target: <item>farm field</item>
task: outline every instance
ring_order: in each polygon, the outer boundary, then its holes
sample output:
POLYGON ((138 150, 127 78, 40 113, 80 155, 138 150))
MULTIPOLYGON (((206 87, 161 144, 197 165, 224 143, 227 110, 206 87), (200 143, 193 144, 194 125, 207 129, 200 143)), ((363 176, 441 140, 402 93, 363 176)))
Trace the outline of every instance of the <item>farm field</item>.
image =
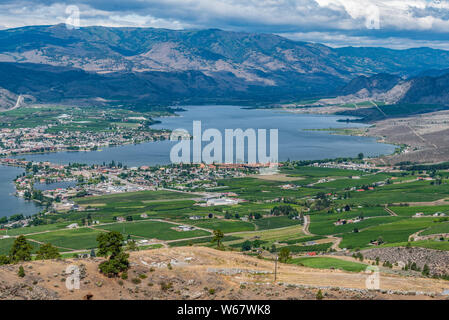
MULTIPOLYGON (((0 255, 7 255, 10 251, 10 249, 14 241, 14 238, 8 238, 4 239, 0 239, 0 255)), ((28 243, 32 245, 33 249, 33 253, 34 252, 38 249, 39 246, 40 245, 32 241, 28 241, 28 243)))
POLYGON ((191 224, 195 226, 207 229, 213 230, 218 229, 225 233, 239 232, 248 231, 255 231, 255 226, 253 223, 237 220, 209 219, 211 220, 204 220, 189 222, 191 224))
POLYGON ((165 200, 174 199, 185 199, 187 198, 198 197, 198 195, 187 193, 168 191, 160 190, 162 191, 143 191, 128 193, 121 193, 103 196, 92 197, 88 197, 77 199, 76 202, 81 205, 89 205, 93 206, 98 205, 103 205, 123 203, 129 203, 131 202, 140 203, 144 201, 165 200))
POLYGON ((432 224, 430 227, 419 234, 423 236, 428 235, 436 234, 449 233, 449 222, 435 222, 433 226, 432 224))
MULTIPOLYGON (((0 237, 7 234, 12 237, 24 234, 30 239, 42 243, 49 242, 63 250, 89 250, 97 246, 96 237, 101 232, 117 231, 134 239, 157 239, 169 246, 212 246, 212 231, 220 230, 225 234, 222 242, 227 249, 240 250, 244 241, 256 241, 265 250, 277 251, 286 246, 295 257, 310 252, 324 252, 336 249, 347 249, 351 250, 375 247, 370 243, 379 240, 382 246, 407 245, 410 235, 420 232, 422 236, 449 232, 449 224, 444 217, 432 217, 436 213, 449 214, 449 205, 442 201, 449 193, 449 185, 445 179, 438 186, 427 181, 416 181, 422 173, 379 173, 301 166, 303 167, 281 168, 280 175, 289 177, 288 182, 274 179, 240 178, 218 180, 217 194, 232 192, 245 201, 230 206, 210 206, 198 205, 206 202, 203 194, 170 191, 166 190, 124 193, 73 199, 83 209, 62 214, 53 211, 45 217, 55 223, 0 231, 0 237), (300 221, 286 215, 275 216, 273 208, 288 207, 307 216, 309 221, 307 233, 303 228, 300 221), (83 226, 86 219, 100 223, 68 231, 65 226, 74 223, 83 226), (188 225, 200 228, 192 231, 176 231, 176 225, 188 225), (429 217, 417 218, 413 217, 418 211, 429 217), (334 225, 339 219, 348 221, 342 225, 334 225), (287 184, 295 186, 289 190, 282 187, 287 184), (428 204, 416 206, 417 202, 428 202, 428 204), (434 205, 430 201, 440 200, 434 205), (119 218, 127 221, 118 223, 119 218), (355 223, 347 220, 358 219, 355 223), (256 215, 258 219, 250 219, 256 215)), ((412 246, 449 250, 449 246, 445 242, 430 240, 410 242, 412 246)), ((13 240, 4 240, 2 251, 6 252, 13 240)))
POLYGON ((406 216, 410 217, 415 215, 417 213, 422 213, 425 215, 432 215, 439 212, 444 213, 449 216, 449 205, 436 205, 432 206, 413 206, 393 207, 389 208, 391 209, 397 214, 401 216, 406 216))
POLYGON ((368 247, 371 240, 378 240, 380 236, 386 243, 391 243, 404 242, 408 241, 409 236, 416 232, 426 229, 433 224, 433 218, 421 218, 419 219, 408 219, 396 221, 397 222, 387 223, 369 228, 358 233, 347 233, 342 235, 343 240, 340 245, 341 248, 355 249, 356 248, 364 248, 368 247))
POLYGON ((173 240, 197 237, 206 236, 210 235, 210 233, 203 230, 183 231, 179 231, 173 230, 177 225, 169 223, 156 221, 143 221, 141 222, 132 222, 118 223, 101 226, 96 228, 103 230, 112 231, 117 231, 121 233, 125 236, 130 235, 150 239, 169 240, 173 240))
POLYGON ((289 219, 288 217, 284 216, 281 216, 277 217, 269 217, 261 219, 255 220, 254 219, 254 223, 257 227, 257 230, 262 230, 273 229, 282 228, 294 225, 299 225, 301 221, 297 220, 289 219))
POLYGON ((95 230, 88 228, 81 228, 79 229, 56 231, 27 236, 27 238, 43 243, 50 243, 54 245, 63 249, 71 249, 76 250, 89 249, 96 248, 97 244, 96 238, 102 231, 95 230))

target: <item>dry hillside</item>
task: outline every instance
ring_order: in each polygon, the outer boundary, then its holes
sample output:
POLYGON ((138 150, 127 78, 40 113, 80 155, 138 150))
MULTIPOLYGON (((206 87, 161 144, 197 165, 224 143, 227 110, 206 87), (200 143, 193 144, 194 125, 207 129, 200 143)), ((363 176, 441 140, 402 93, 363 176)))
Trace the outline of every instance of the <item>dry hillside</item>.
POLYGON ((127 280, 107 278, 98 272, 97 267, 102 258, 88 259, 72 259, 57 261, 36 261, 23 263, 26 275, 21 279, 17 274, 19 265, 0 266, 0 299, 180 299, 315 299, 318 289, 322 289, 325 299, 447 299, 441 292, 447 288, 446 281, 381 274, 381 291, 365 290, 366 273, 349 273, 336 270, 322 270, 290 265, 279 264, 278 282, 274 283, 273 262, 246 256, 236 252, 224 252, 208 248, 196 247, 177 248, 143 251, 131 253, 131 268, 127 280), (80 289, 71 291, 67 289, 65 283, 66 278, 65 271, 69 265, 78 265, 81 269, 81 282, 80 289))

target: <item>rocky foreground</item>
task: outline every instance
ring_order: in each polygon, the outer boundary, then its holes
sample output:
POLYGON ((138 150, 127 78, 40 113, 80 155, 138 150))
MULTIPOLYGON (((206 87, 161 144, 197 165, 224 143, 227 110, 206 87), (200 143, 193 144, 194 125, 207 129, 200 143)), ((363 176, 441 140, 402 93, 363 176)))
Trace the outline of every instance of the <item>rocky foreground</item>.
POLYGON ((131 266, 127 279, 115 278, 107 278, 98 272, 98 266, 102 258, 37 261, 22 263, 26 275, 22 278, 18 276, 19 265, 0 266, 0 300, 17 299, 48 300, 57 299, 84 299, 88 300, 111 299, 179 299, 198 300, 221 299, 227 300, 256 299, 316 299, 318 290, 322 291, 324 299, 444 299, 448 297, 441 293, 449 286, 446 281, 413 277, 405 277, 381 273, 379 290, 367 290, 365 283, 368 275, 361 273, 349 273, 336 270, 323 270, 283 264, 278 265, 277 282, 274 282, 274 265, 272 261, 263 260, 233 252, 224 252, 208 248, 194 247, 150 250, 131 253, 131 266), (75 266, 79 269, 80 289, 66 288, 67 279, 72 276, 65 272, 71 266, 75 266))
POLYGON ((381 262, 387 261, 391 263, 408 264, 414 263, 422 270, 426 264, 430 270, 430 274, 435 275, 444 275, 449 274, 449 252, 415 247, 408 248, 402 247, 393 247, 389 248, 376 248, 362 251, 363 256, 374 261, 377 257, 381 262))

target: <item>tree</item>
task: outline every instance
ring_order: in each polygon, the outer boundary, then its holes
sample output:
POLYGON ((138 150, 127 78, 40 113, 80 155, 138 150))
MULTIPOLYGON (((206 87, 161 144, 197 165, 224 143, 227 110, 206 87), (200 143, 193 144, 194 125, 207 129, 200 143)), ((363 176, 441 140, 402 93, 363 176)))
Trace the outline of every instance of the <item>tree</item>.
POLYGON ((290 254, 290 250, 289 249, 284 247, 280 249, 278 256, 280 262, 285 263, 291 258, 290 254))
POLYGON ((104 262, 99 265, 100 272, 108 276, 109 277, 113 277, 117 276, 120 272, 124 272, 128 270, 129 266, 129 254, 123 252, 119 252, 113 259, 112 257, 107 261, 104 262))
POLYGON ((247 240, 243 242, 242 245, 242 251, 247 251, 251 250, 252 245, 250 241, 248 240, 247 240))
POLYGON ((36 259, 37 260, 56 259, 60 258, 61 256, 58 249, 50 243, 49 243, 42 245, 37 252, 36 259))
POLYGON ((107 233, 102 233, 97 236, 98 248, 98 255, 106 257, 109 256, 112 258, 119 254, 122 250, 122 246, 123 238, 122 234, 116 231, 114 231, 107 233))
POLYGON ((217 248, 220 248, 222 239, 224 238, 224 235, 222 231, 218 229, 216 230, 214 230, 213 233, 214 236, 212 240, 213 243, 217 242, 217 248))
POLYGON ((10 262, 10 260, 8 256, 4 255, 0 255, 0 266, 3 265, 9 264, 10 262))
POLYGON ((378 243, 379 245, 384 243, 384 240, 382 236, 379 236, 377 242, 378 240, 378 243))
POLYGON ((18 276, 22 278, 25 277, 25 272, 23 266, 20 266, 18 272, 18 276))
POLYGON ((116 231, 113 231, 109 233, 103 233, 99 234, 97 238, 98 246, 98 256, 109 256, 109 260, 101 263, 99 266, 100 272, 110 277, 115 277, 121 272, 127 271, 129 267, 129 255, 123 252, 122 244, 123 240, 122 234, 116 231))
POLYGON ((138 251, 139 249, 137 245, 135 240, 128 240, 127 244, 126 251, 138 251))
POLYGON ((358 155, 358 159, 363 160, 364 156, 364 154, 363 153, 359 153, 358 155))
POLYGON ((320 288, 316 295, 316 299, 318 300, 322 300, 324 298, 322 292, 320 288))
POLYGON ((31 244, 28 243, 26 239, 23 235, 20 235, 20 236, 16 238, 10 250, 9 256, 10 262, 15 263, 23 261, 30 261, 31 259, 32 248, 31 244))
POLYGON ((426 263, 423 268, 422 274, 425 276, 429 276, 430 274, 430 269, 428 265, 426 263))

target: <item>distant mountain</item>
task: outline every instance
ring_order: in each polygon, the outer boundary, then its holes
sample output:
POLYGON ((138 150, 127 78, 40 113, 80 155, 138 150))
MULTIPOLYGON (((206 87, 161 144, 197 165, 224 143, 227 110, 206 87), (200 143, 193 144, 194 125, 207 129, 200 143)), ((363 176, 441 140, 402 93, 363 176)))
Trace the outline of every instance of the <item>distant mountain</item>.
POLYGON ((340 93, 339 88, 346 86, 345 93, 364 88, 381 91, 402 77, 409 77, 430 69, 449 69, 449 52, 426 48, 395 50, 380 48, 355 48, 351 47, 335 49, 319 44, 294 41, 276 35, 221 31, 217 29, 176 31, 164 29, 89 27, 71 30, 62 25, 51 26, 37 26, 0 30, 0 86, 14 94, 27 94, 35 97, 42 102, 81 102, 145 104, 222 103, 246 103, 287 101, 305 97, 334 95, 340 93), (392 76, 378 76, 377 83, 370 86, 366 79, 379 73, 388 74, 392 76))

